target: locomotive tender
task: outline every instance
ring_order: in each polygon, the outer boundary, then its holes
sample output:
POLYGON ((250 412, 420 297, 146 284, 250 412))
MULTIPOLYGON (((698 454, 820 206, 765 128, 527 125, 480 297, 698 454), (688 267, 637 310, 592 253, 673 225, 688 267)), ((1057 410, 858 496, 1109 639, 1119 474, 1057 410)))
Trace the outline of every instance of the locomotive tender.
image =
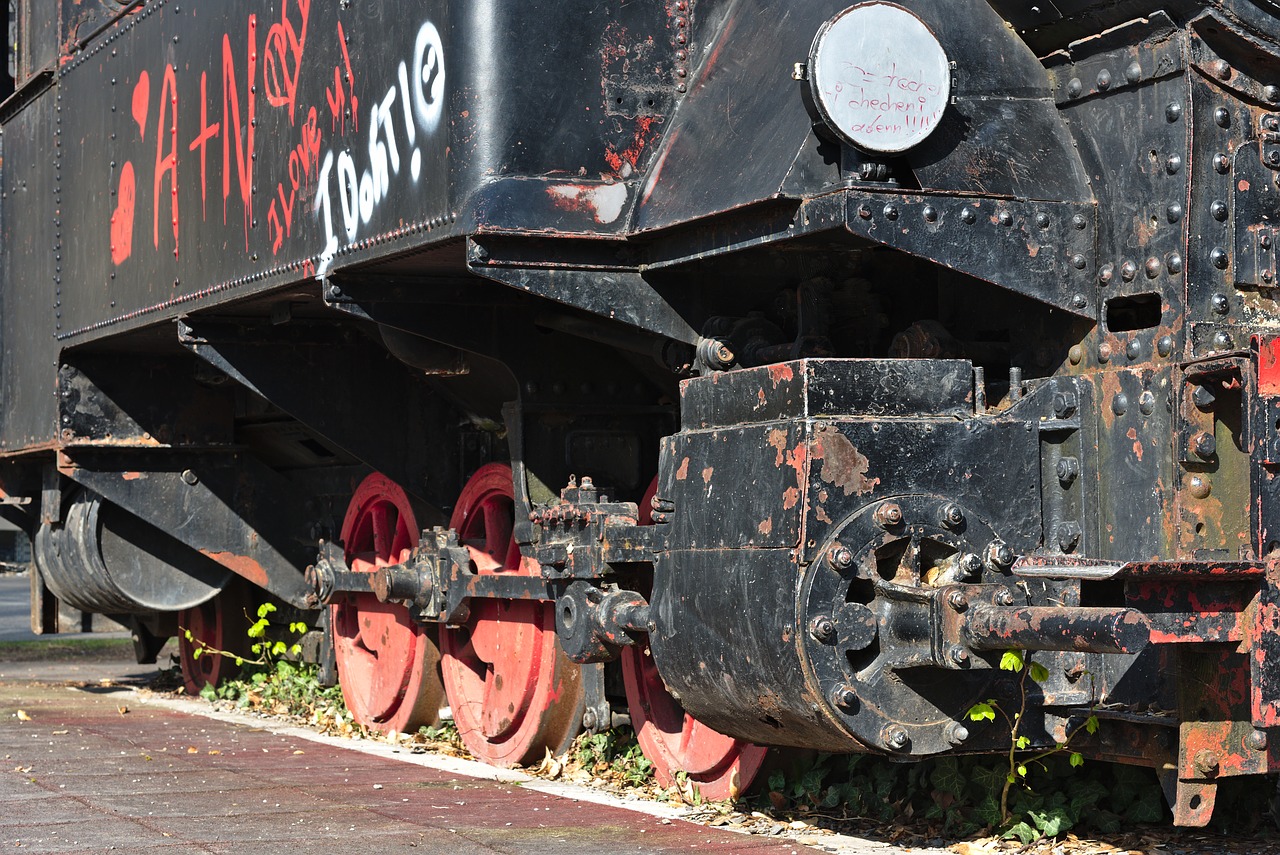
MULTIPOLYGON (((1019 702, 1019 687, 996 667, 1003 649, 1027 649, 1050 675, 1032 688, 1022 734, 1049 747, 1096 714, 1102 727, 1071 742, 1089 755, 1157 769, 1179 824, 1206 824, 1221 777, 1280 771, 1280 318, 1280 5, 1270 0, 805 0, 494 3, 477 0, 61 0, 15 3, 12 93, 0 107, 0 511, 34 538, 33 624, 54 631, 57 602, 129 621, 144 659, 175 633, 227 650, 242 632, 246 604, 270 595, 325 628, 320 652, 359 721, 409 731, 450 707, 468 748, 493 764, 522 763, 629 716, 664 781, 682 770, 712 798, 744 789, 770 745, 870 752, 901 758, 1008 749, 1008 729, 967 719, 975 701, 1019 702)), ((182 639, 184 672, 195 689, 230 666, 182 639)))

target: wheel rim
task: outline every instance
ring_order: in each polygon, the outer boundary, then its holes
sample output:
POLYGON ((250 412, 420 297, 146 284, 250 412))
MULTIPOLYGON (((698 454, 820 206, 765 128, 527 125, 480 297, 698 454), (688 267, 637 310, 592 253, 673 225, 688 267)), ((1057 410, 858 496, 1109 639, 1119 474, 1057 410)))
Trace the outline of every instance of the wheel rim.
POLYGON ((179 634, 178 638, 179 656, 185 689, 189 694, 197 695, 208 685, 215 686, 234 677, 241 670, 234 657, 248 654, 249 642, 247 631, 249 626, 247 585, 238 577, 232 577, 218 595, 198 606, 182 610, 178 614, 179 634), (229 655, 212 652, 225 650, 229 655), (187 631, 192 635, 190 641, 186 636, 187 631))
MULTIPOLYGON (((720 733, 694 719, 667 690, 650 653, 647 636, 636 644, 624 649, 622 655, 624 686, 631 718, 643 754, 653 764, 655 777, 662 786, 672 786, 678 772, 684 772, 703 798, 713 800, 736 798, 748 789, 767 755, 767 749, 720 733)), ((652 524, 652 499, 656 492, 656 477, 640 503, 640 524, 652 524)))
MULTIPOLYGON (((439 654, 430 631, 413 621, 404 605, 379 602, 372 593, 346 594, 332 604, 330 615, 340 684, 345 702, 355 721, 374 730, 409 732, 437 721, 444 693, 438 677, 439 654)), ((406 561, 418 541, 418 528, 406 493, 383 475, 373 473, 358 486, 345 515, 342 530, 345 560, 353 572, 367 572, 406 561)))
MULTIPOLYGON (((541 758, 548 749, 555 753, 565 751, 580 727, 583 698, 579 668, 564 656, 557 642, 553 604, 538 602, 473 599, 469 618, 461 627, 441 630, 442 676, 461 739, 474 756, 495 765, 516 765, 541 758)), ((470 554, 475 573, 541 575, 538 563, 522 557, 513 536, 514 509, 512 471, 506 464, 487 464, 472 477, 459 498, 450 523, 470 554)))

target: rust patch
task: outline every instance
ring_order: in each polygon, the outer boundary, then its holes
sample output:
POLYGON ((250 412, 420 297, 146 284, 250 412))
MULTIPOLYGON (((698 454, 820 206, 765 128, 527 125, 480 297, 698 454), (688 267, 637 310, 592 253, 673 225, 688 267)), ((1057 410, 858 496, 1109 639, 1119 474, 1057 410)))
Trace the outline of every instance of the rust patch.
POLYGON ((1248 192, 1251 186, 1249 180, 1241 179, 1238 183, 1238 188, 1240 192, 1248 192))
POLYGON ((142 479, 144 476, 142 472, 134 471, 127 471, 122 473, 122 478, 127 481, 132 481, 142 479))
POLYGON ((676 473, 676 478, 679 482, 687 479, 690 460, 687 456, 682 462, 676 473))
POLYGON ((1133 451, 1137 460, 1141 461, 1143 457, 1143 448, 1141 440, 1138 439, 1137 433, 1135 428, 1130 428, 1126 433, 1126 437, 1133 441, 1133 451))
POLYGON ((787 435, 785 431, 781 429, 775 428, 768 433, 767 440, 768 444, 776 450, 775 466, 781 468, 786 458, 787 435))
POLYGON ((259 586, 270 590, 267 571, 252 557, 238 555, 231 552, 221 552, 205 549, 200 549, 201 554, 230 569, 238 575, 259 586))
POLYGON ((790 365, 783 363, 768 365, 768 370, 773 386, 776 389, 782 382, 791 381, 794 377, 794 372, 790 365))
POLYGON ((827 524, 831 524, 832 520, 826 512, 824 507, 820 504, 815 506, 815 518, 819 521, 827 524))
POLYGON ((793 508, 798 504, 799 496, 799 491, 796 487, 788 488, 784 491, 784 502, 783 506, 784 510, 789 510, 793 508))
POLYGON ((705 484, 709 484, 711 480, 714 471, 714 467, 706 467, 702 472, 702 478, 705 484))
POLYGON ((843 490, 845 497, 854 494, 862 495, 870 492, 880 483, 880 479, 867 477, 870 462, 868 458, 859 452, 849 439, 837 430, 820 430, 813 442, 813 458, 822 461, 819 478, 843 490))
POLYGON ((767 536, 771 533, 773 525, 772 522, 772 518, 770 517, 760 523, 758 527, 758 530, 761 535, 767 536))

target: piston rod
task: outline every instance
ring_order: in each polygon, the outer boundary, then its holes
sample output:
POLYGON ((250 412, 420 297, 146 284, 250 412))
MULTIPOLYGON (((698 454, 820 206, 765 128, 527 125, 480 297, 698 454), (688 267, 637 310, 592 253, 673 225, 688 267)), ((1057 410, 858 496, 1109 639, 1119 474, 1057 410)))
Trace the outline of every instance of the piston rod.
POLYGON ((1014 649, 1108 653, 1134 653, 1149 644, 1151 629, 1148 619, 1137 610, 1122 608, 1067 607, 1013 607, 977 606, 966 614, 964 631, 971 647, 980 650, 999 650, 1014 649))

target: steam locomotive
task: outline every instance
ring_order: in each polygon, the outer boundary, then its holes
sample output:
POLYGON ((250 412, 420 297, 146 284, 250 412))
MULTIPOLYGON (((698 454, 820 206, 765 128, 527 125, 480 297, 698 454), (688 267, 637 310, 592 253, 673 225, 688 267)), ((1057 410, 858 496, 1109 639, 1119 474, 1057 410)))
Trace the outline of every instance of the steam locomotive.
POLYGON ((190 688, 224 677, 231 659, 193 655, 197 645, 231 649, 252 603, 270 597, 324 628, 316 654, 364 725, 410 731, 450 708, 468 749, 491 764, 519 764, 628 719, 663 781, 683 772, 710 799, 741 793, 773 745, 911 758, 1009 749, 1010 730, 966 715, 976 702, 1027 703, 1019 736, 1157 770, 1178 824, 1207 823, 1221 778, 1280 771, 1280 472, 1280 313, 1275 302, 1280 218, 1280 6, 1272 0, 805 0, 566 0, 553 4, 368 0, 20 0, 10 4, 12 93, 0 106, 0 512, 34 540, 33 625, 55 631, 58 603, 128 621, 141 660, 179 634, 190 688), (1005 650, 1028 651, 1044 679, 1019 684, 997 666, 1005 650))

